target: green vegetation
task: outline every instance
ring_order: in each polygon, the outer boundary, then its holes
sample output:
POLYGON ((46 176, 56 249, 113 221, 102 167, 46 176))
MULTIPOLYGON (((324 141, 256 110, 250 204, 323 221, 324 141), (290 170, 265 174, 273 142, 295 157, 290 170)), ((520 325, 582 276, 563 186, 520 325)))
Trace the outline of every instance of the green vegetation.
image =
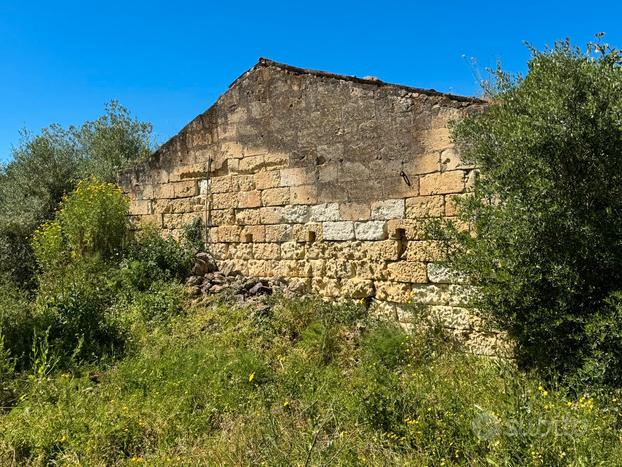
POLYGON ((309 299, 291 300, 275 296, 268 311, 257 311, 215 298, 203 305, 186 305, 184 313, 147 326, 148 317, 134 318, 132 332, 135 348, 132 354, 110 367, 79 366, 60 373, 32 372, 15 408, 0 418, 0 461, 4 464, 144 464, 149 465, 295 464, 380 465, 392 464, 533 465, 614 465, 622 456, 619 429, 621 403, 613 396, 571 396, 564 390, 544 389, 537 380, 518 371, 511 363, 456 352, 437 328, 408 334, 391 324, 369 318, 364 308, 351 305, 336 306, 309 299))
POLYGON ((475 185, 474 194, 460 202, 460 223, 470 225, 473 235, 450 228, 448 232, 454 248, 450 260, 454 268, 465 273, 482 292, 474 304, 488 320, 510 333, 517 343, 517 356, 524 367, 538 369, 548 379, 562 378, 570 384, 621 386, 622 382, 622 329, 620 293, 622 282, 622 60, 619 51, 604 44, 590 44, 585 52, 565 41, 544 52, 533 51, 527 76, 512 78, 499 70, 488 108, 460 122, 454 127, 454 135, 464 160, 479 167, 481 174, 475 185))
POLYGON ((36 268, 30 241, 33 232, 44 222, 52 218, 63 196, 72 191, 80 180, 94 176, 103 181, 114 183, 118 170, 147 157, 151 148, 151 125, 134 120, 126 109, 115 102, 106 106, 106 114, 94 121, 85 123, 79 127, 63 128, 57 125, 50 126, 37 135, 24 132, 21 143, 14 149, 12 160, 5 166, 0 166, 0 279, 13 281, 19 288, 32 289, 35 285, 36 268))

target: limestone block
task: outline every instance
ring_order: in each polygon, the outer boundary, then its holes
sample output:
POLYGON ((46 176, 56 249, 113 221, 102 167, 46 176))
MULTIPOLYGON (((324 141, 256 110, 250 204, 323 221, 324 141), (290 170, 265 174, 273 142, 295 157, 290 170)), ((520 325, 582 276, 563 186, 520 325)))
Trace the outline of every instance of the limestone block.
POLYGON ((189 197, 196 196, 199 194, 198 189, 198 182, 193 180, 183 181, 172 183, 174 190, 174 194, 176 198, 189 197))
POLYGON ((257 156, 250 156, 244 157, 240 160, 239 164, 238 171, 243 174, 252 174, 257 172, 265 166, 264 157, 262 154, 257 156))
POLYGON ((310 264, 311 268, 311 275, 315 277, 321 277, 325 275, 325 270, 326 272, 325 265, 325 260, 321 259, 312 259, 307 261, 310 264))
POLYGON ((238 208, 255 208, 261 206, 261 192, 258 190, 254 190, 252 191, 242 191, 238 193, 238 208))
POLYGON ((422 176, 420 180, 420 193, 422 196, 429 195, 457 193, 463 192, 465 188, 465 175, 463 170, 454 170, 441 173, 435 173, 422 176))
POLYGON ((370 221, 366 222, 354 222, 355 238, 358 240, 383 240, 387 238, 386 226, 386 222, 382 221, 370 221))
POLYGON ((342 296, 345 298, 357 299, 361 299, 374 296, 375 292, 373 281, 357 278, 345 280, 341 283, 342 288, 342 296))
POLYGON ((236 225, 221 225, 215 229, 217 233, 217 241, 222 243, 226 243, 239 242, 241 228, 236 225))
POLYGON ((422 140, 425 150, 429 152, 438 151, 445 149, 452 146, 451 136, 448 128, 445 127, 441 128, 435 128, 435 129, 423 132, 422 136, 423 136, 422 140))
POLYGON ((457 284, 465 282, 465 277, 462 275, 450 269, 442 264, 436 263, 429 263, 427 266, 427 271, 430 282, 435 283, 440 283, 457 284))
POLYGON ((381 241, 368 243, 364 243, 361 250, 367 257, 370 261, 393 261, 397 260, 397 242, 393 240, 381 241))
POLYGON ((259 172, 254 175, 254 180, 256 188, 260 190, 278 187, 280 182, 280 173, 277 169, 272 171, 263 171, 259 172))
POLYGON ((434 240, 421 240, 417 241, 410 241, 407 246, 406 251, 404 256, 407 261, 415 261, 426 262, 441 261, 444 257, 442 242, 434 240))
POLYGON ((371 212, 370 205, 365 203, 344 203, 339 205, 339 212, 342 220, 359 221, 369 220, 371 212))
POLYGON ((236 177, 239 191, 252 191, 256 189, 254 175, 236 175, 236 177))
POLYGON ((297 260, 304 259, 305 255, 305 247, 303 243, 300 243, 293 241, 281 243, 281 257, 284 259, 293 259, 297 260))
POLYGON ((395 199, 391 200, 378 201, 371 204, 371 218, 375 220, 386 220, 403 218, 405 213, 405 204, 403 199, 395 199))
POLYGON ((325 203, 316 205, 310 207, 309 220, 315 222, 337 221, 341 220, 339 205, 338 203, 325 203))
POLYGON ((287 224, 280 224, 276 225, 265 225, 265 238, 267 242, 286 242, 292 238, 292 226, 287 224))
MULTIPOLYGON (((243 209, 235 211, 235 222, 222 222, 225 223, 236 223, 244 225, 254 225, 262 223, 261 216, 261 209, 243 209)), ((214 220, 214 223, 219 224, 219 223, 214 220)))
POLYGON ((283 207, 261 207, 260 210, 260 218, 262 224, 280 224, 283 216, 283 207))
POLYGON ((356 162, 344 161, 339 169, 339 175, 338 177, 339 181, 355 181, 366 180, 370 178, 370 174, 369 170, 365 165, 360 162, 356 162))
POLYGON ((315 237, 315 241, 320 241, 323 239, 323 235, 322 224, 318 223, 308 223, 304 224, 297 224, 292 227, 292 231, 293 239, 298 242, 311 242, 315 237))
POLYGON ((253 245, 249 243, 231 243, 229 247, 230 254, 234 259, 245 260, 249 260, 253 259, 253 245))
POLYGON ((152 206, 152 202, 149 200, 135 200, 130 204, 129 213, 131 215, 147 215, 152 214, 153 211, 152 206))
POLYGON ((356 277, 356 268, 354 262, 346 259, 330 258, 326 260, 325 267, 325 273, 327 277, 338 278, 347 278, 356 277))
POLYGON ((289 155, 282 153, 269 153, 264 156, 264 164, 267 169, 272 169, 286 167, 289 165, 289 155))
POLYGON ((405 164, 403 169, 410 177, 413 174, 419 175, 431 173, 440 171, 440 156, 438 152, 435 153, 417 154, 413 160, 405 164))
POLYGON ((398 229, 403 229, 406 240, 415 240, 424 238, 425 234, 425 230, 419 221, 411 219, 394 219, 387 221, 387 232, 391 239, 399 239, 398 229))
POLYGON ((429 309, 430 317, 441 322, 446 327, 454 329, 472 329, 481 327, 481 321, 471 312, 468 309, 460 307, 442 306, 431 306, 429 309))
POLYGON ((219 177, 212 177, 209 181, 209 190, 213 193, 236 192, 238 189, 238 179, 232 176, 221 176, 219 177))
POLYGON ((255 259, 265 259, 276 260, 280 259, 280 244, 276 243, 254 243, 253 246, 253 255, 255 259))
POLYGON ((229 244, 223 243, 211 243, 209 246, 209 251, 214 257, 217 260, 226 258, 228 254, 229 244))
POLYGON ((261 225, 248 225, 243 227, 241 233, 240 238, 240 242, 245 243, 253 243, 262 242, 266 241, 265 234, 265 226, 261 225))
POLYGON ((416 196, 419 194, 419 177, 415 175, 410 175, 408 178, 410 186, 402 176, 398 176, 382 179, 382 194, 384 199, 399 198, 404 198, 416 196))
POLYGON ((419 196, 406 199, 405 204, 406 214, 406 218, 412 219, 443 216, 444 210, 444 203, 443 196, 439 195, 435 195, 431 196, 419 196))
POLYGON ((393 302, 406 303, 410 301, 412 294, 412 288, 410 284, 387 281, 375 281, 376 297, 379 300, 384 300, 393 302))
POLYGON ((280 186, 288 187, 291 186, 296 186, 313 184, 315 181, 315 174, 312 170, 305 168, 289 168, 285 169, 280 169, 280 186))
POLYGON ((340 297, 341 293, 341 285, 339 280, 325 277, 313 277, 311 283, 312 292, 326 297, 340 297))
POLYGON ((421 262, 403 261, 397 261, 387 265, 388 278, 393 281, 399 282, 418 283, 427 283, 427 273, 426 264, 421 262))
POLYGON ((330 162, 319 167, 318 177, 320 182, 324 183, 328 183, 337 181, 338 177, 338 170, 339 164, 336 162, 330 162))
POLYGON ((293 206, 285 206, 282 208, 281 219, 283 223, 290 223, 297 224, 304 223, 308 220, 309 216, 309 207, 305 205, 297 205, 293 206))
POLYGON ((289 188, 285 187, 283 188, 276 188, 266 189, 261 192, 261 199, 263 206, 284 206, 290 203, 290 193, 289 188))
POLYGON ((234 208, 238 207, 238 193, 214 193, 212 196, 212 209, 221 209, 234 208))
POLYGON ((446 287, 432 284, 414 284, 412 287, 412 301, 415 303, 425 305, 444 305, 448 304, 449 298, 449 294, 446 287))
POLYGON ((291 187, 290 190, 290 204, 313 204, 317 203, 317 187, 314 185, 301 185, 303 186, 291 187))
POLYGON ((345 241, 354 239, 354 223, 350 221, 342 221, 340 222, 324 222, 322 225, 323 232, 323 236, 324 240, 329 241, 345 241))

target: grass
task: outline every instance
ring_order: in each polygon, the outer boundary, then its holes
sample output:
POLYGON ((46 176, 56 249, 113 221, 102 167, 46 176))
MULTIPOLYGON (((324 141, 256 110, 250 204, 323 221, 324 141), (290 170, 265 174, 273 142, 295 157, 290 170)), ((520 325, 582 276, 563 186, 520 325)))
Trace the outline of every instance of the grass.
POLYGON ((39 362, 39 370, 23 376, 22 392, 18 404, 0 416, 0 464, 5 465, 139 465, 240 465, 377 465, 396 464, 419 465, 614 465, 622 459, 620 404, 615 394, 573 394, 567 390, 542 387, 537 379, 518 371, 511 362, 463 354, 436 328, 407 333, 391 324, 371 318, 357 305, 333 305, 310 299, 290 300, 275 296, 269 310, 256 311, 219 299, 200 305, 188 305, 184 314, 148 326, 138 321, 132 326, 133 352, 105 368, 85 364, 65 373, 45 371, 46 361, 39 362))

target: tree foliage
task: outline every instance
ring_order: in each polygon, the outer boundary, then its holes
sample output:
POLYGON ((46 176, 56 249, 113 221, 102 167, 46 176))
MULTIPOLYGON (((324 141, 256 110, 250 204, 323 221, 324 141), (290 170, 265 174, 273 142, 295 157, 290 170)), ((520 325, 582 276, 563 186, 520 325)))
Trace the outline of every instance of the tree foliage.
POLYGON ((78 127, 63 128, 58 125, 51 125, 36 136, 23 131, 21 143, 13 150, 12 160, 5 166, 0 168, 0 275, 4 275, 23 286, 32 283, 34 263, 30 239, 34 231, 42 222, 51 219, 64 194, 71 192, 80 179, 96 176, 100 180, 110 182, 114 181, 119 170, 148 156, 151 149, 151 125, 137 120, 122 106, 113 101, 106 106, 104 115, 94 121, 89 121, 78 127))
POLYGON ((622 277, 622 60, 618 51, 602 43, 590 43, 585 51, 565 41, 541 52, 533 49, 526 76, 511 77, 499 69, 489 104, 483 112, 474 114, 454 125, 454 137, 464 159, 480 168, 480 173, 473 194, 460 203, 460 218, 471 225, 473 235, 451 231, 455 248, 450 259, 454 267, 468 274, 481 291, 476 306, 486 315, 516 338, 518 355, 524 364, 537 367, 550 374, 616 384, 622 384, 622 325, 619 306, 622 277))

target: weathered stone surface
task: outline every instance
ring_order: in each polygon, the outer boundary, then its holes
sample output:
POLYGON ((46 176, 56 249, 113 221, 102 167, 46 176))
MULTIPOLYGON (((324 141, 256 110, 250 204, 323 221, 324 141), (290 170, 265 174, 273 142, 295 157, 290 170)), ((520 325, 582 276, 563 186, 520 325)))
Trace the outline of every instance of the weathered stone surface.
POLYGON ((383 240, 387 238, 386 227, 386 223, 383 221, 370 221, 366 222, 354 222, 355 238, 358 240, 383 240))
POLYGON ((309 220, 313 222, 338 221, 342 219, 339 211, 339 203, 325 203, 323 204, 315 205, 310 207, 309 216, 309 220))
POLYGON ((444 283, 449 284, 453 283, 455 284, 464 282, 464 277, 453 271, 452 271, 447 267, 441 264, 437 263, 429 263, 427 266, 427 271, 430 282, 435 283, 444 283))
POLYGON ((425 175, 420 178, 420 193, 422 196, 431 195, 455 193, 462 193, 465 189, 465 175, 463 171, 459 170, 450 171, 441 173, 436 173, 425 175))
POLYGON ((403 218, 405 213, 405 203, 404 199, 395 199, 391 200, 378 201, 371 204, 371 218, 375 220, 386 220, 403 218))
POLYGON ((354 232, 354 226, 353 222, 345 221, 340 222, 324 222, 322 226, 323 228, 323 234, 324 240, 331 241, 342 241, 353 240, 355 235, 354 232))

